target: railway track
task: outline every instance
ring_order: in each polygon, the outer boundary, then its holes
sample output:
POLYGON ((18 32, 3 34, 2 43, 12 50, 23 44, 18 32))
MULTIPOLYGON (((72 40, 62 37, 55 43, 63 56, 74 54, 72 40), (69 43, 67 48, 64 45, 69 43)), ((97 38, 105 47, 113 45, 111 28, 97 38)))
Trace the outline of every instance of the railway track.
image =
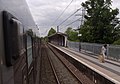
POLYGON ((44 44, 43 43, 42 47, 41 51, 42 50, 41 58, 40 62, 41 60, 40 67, 41 67, 40 72, 40 84, 82 84, 84 83, 80 83, 82 82, 78 80, 73 74, 66 66, 56 55, 53 51, 52 52, 50 48, 49 50, 49 47, 44 44))
POLYGON ((57 84, 60 84, 60 82, 57 75, 56 71, 52 62, 51 58, 48 56, 49 61, 54 74, 57 84))
POLYGON ((57 57, 65 66, 72 74, 79 82, 81 84, 96 84, 92 81, 82 73, 78 70, 80 69, 78 69, 71 63, 65 58, 64 59, 64 54, 60 52, 53 48, 54 47, 49 46, 51 50, 57 57))
MULTIPOLYGON (((84 81, 88 82, 88 84, 94 84, 92 83, 99 84, 114 84, 115 81, 112 81, 106 78, 102 75, 98 73, 97 72, 92 70, 88 67, 87 67, 83 64, 71 58, 68 54, 64 53, 65 50, 65 52, 68 51, 71 56, 75 56, 73 55, 79 56, 77 53, 73 53, 73 52, 63 48, 62 47, 63 51, 58 49, 55 47, 51 45, 49 46, 53 47, 57 52, 58 50, 58 54, 59 53, 68 60, 69 60, 69 62, 73 64, 79 71, 85 75, 86 75, 87 78, 85 79, 86 80, 82 79, 81 78, 82 82, 82 84, 86 84, 84 83, 83 82, 84 81), (88 77, 88 81, 87 79, 88 77)), ((116 72, 115 71, 105 67, 103 65, 99 65, 99 64, 102 64, 100 63, 96 64, 102 67, 106 68, 104 69, 108 69, 108 70, 117 74, 118 74, 120 73, 116 72)), ((84 59, 89 61, 90 62, 94 63, 95 62, 90 60, 90 59, 80 56, 81 59, 81 60, 84 59)), ((84 78, 84 75, 83 77, 81 73, 81 77, 84 78)))
POLYGON ((59 84, 59 80, 58 80, 56 75, 54 74, 56 74, 54 69, 52 65, 52 63, 50 59, 49 57, 48 59, 48 54, 46 52, 46 48, 44 44, 41 46, 42 53, 41 51, 40 65, 40 78, 39 76, 40 80, 39 83, 42 84, 59 84))

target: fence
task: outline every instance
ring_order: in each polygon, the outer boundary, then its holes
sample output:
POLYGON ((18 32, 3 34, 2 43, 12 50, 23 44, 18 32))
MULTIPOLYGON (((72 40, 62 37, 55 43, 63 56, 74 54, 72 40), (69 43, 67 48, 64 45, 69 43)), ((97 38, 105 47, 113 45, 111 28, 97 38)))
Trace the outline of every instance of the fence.
MULTIPOLYGON (((99 56, 97 55, 100 54, 101 50, 101 48, 103 45, 103 44, 89 43, 84 43, 76 42, 72 42, 68 41, 67 44, 68 48, 71 48, 76 51, 79 51, 80 48, 82 52, 83 51, 87 53, 96 54, 95 56, 99 56)), ((117 60, 115 61, 120 61, 120 46, 111 45, 107 45, 107 57, 110 59, 117 60)))

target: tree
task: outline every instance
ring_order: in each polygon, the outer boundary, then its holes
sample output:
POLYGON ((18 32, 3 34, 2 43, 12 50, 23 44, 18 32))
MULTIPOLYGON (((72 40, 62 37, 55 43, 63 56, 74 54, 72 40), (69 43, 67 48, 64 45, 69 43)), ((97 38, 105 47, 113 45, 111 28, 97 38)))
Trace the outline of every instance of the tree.
POLYGON ((120 39, 116 41, 112 44, 116 45, 120 45, 120 39))
POLYGON ((93 40, 93 38, 90 32, 90 27, 89 24, 88 26, 86 22, 82 27, 81 25, 80 32, 79 33, 83 35, 79 38, 84 42, 92 42, 93 40))
POLYGON ((114 35, 115 35, 113 31, 114 31, 115 24, 114 26, 112 23, 112 22, 116 17, 118 15, 119 11, 116 7, 116 9, 112 9, 111 7, 112 3, 111 5, 112 1, 110 0, 88 0, 84 3, 82 3, 82 6, 86 9, 87 13, 85 16, 86 21, 84 25, 80 30, 80 32, 84 33, 82 34, 83 36, 81 37, 85 40, 83 37, 84 36, 86 35, 88 37, 85 37, 89 40, 87 40, 88 42, 103 43, 113 43, 114 41, 114 35))
POLYGON ((69 34, 72 30, 71 26, 70 28, 69 26, 65 32, 67 34, 69 34))
POLYGON ((70 33, 72 30, 71 26, 70 28, 69 26, 65 32, 67 34, 68 38, 69 41, 70 39, 70 33))
POLYGON ((78 41, 79 37, 78 39, 78 32, 75 31, 70 27, 69 26, 65 32, 67 34, 68 38, 68 40, 73 41, 78 41))
POLYGON ((120 24, 116 26, 113 32, 114 32, 114 43, 112 44, 120 45, 120 24))
POLYGON ((48 37, 49 36, 56 33, 55 29, 51 28, 48 33, 48 37))

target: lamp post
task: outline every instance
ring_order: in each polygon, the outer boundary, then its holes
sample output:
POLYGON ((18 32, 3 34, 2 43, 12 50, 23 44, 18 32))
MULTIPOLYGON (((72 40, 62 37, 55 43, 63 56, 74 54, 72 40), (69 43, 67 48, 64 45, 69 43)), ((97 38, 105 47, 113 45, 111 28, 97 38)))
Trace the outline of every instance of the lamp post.
POLYGON ((81 43, 80 38, 82 35, 83 34, 78 34, 79 40, 79 51, 81 51, 81 43))

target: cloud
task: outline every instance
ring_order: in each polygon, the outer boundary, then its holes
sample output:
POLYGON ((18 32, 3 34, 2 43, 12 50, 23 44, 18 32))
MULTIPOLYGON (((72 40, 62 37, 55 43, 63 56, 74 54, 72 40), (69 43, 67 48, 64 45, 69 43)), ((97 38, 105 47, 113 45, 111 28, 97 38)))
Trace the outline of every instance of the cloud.
MULTIPOLYGON (((81 3, 87 1, 85 0, 73 0, 73 2, 69 7, 59 19, 58 21, 57 19, 57 23, 56 21, 54 25, 53 23, 63 11, 66 7, 71 1, 72 0, 26 0, 30 8, 30 10, 36 23, 39 27, 40 29, 40 33, 42 33, 42 36, 44 31, 46 36, 47 35, 46 30, 48 30, 52 27, 54 27, 54 28, 58 25, 69 16, 75 11, 79 8, 81 7, 81 3)), ((65 27, 64 29, 65 25, 66 25, 80 17, 77 17, 74 16, 72 17, 61 26, 63 28, 60 30, 65 31, 65 27)), ((119 0, 113 0, 113 6, 111 7, 115 8, 116 8, 116 7, 120 9, 119 0)), ((79 22, 72 24, 73 27, 75 27, 75 25, 79 25, 81 23, 79 22)), ((77 26, 76 27, 77 29, 77 26)))

